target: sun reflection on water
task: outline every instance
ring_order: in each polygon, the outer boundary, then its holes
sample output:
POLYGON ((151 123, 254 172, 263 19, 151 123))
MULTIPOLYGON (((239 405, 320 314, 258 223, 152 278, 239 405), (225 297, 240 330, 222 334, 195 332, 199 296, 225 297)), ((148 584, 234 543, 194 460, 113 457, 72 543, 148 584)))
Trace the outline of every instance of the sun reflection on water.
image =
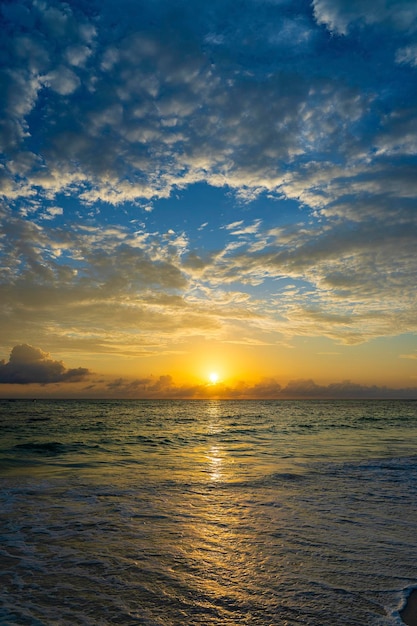
POLYGON ((242 473, 246 476, 247 451, 241 456, 240 442, 233 431, 239 429, 238 414, 231 421, 229 413, 230 408, 220 401, 212 400, 204 404, 204 414, 200 414, 198 422, 199 436, 192 452, 193 465, 188 465, 189 471, 194 472, 195 483, 192 490, 181 494, 181 540, 177 545, 178 561, 183 564, 183 574, 188 586, 194 589, 197 597, 216 609, 217 623, 228 624, 246 623, 246 608, 263 590, 259 582, 262 578, 259 573, 264 567, 269 556, 263 552, 260 537, 264 527, 259 525, 261 516, 253 517, 251 511, 251 496, 242 484, 242 473))
POLYGON ((209 450, 207 455, 207 459, 209 464, 208 472, 212 481, 220 481, 224 475, 222 470, 223 466, 223 458, 222 449, 218 446, 212 446, 209 450))
MULTIPOLYGON (((207 468, 206 470, 210 477, 211 481, 218 482, 224 478, 224 471, 225 451, 222 445, 218 443, 216 443, 209 446, 205 454, 205 459, 207 463, 207 468)), ((207 433, 211 436, 221 435, 224 428, 221 423, 220 418, 220 405, 218 401, 214 400, 208 403, 207 410, 208 423, 207 424, 207 433)))

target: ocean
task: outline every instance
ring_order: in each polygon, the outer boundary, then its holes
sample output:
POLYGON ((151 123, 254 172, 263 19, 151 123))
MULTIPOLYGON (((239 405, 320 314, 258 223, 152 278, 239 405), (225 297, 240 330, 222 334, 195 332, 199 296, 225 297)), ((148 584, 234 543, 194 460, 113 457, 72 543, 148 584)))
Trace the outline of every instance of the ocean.
POLYGON ((401 624, 400 612, 410 591, 417 586, 417 402, 411 401, 57 401, 17 401, 0 401, 0 583, 0 624, 26 626, 62 625, 105 626, 109 624, 157 626, 209 625, 270 626, 385 626, 401 624))

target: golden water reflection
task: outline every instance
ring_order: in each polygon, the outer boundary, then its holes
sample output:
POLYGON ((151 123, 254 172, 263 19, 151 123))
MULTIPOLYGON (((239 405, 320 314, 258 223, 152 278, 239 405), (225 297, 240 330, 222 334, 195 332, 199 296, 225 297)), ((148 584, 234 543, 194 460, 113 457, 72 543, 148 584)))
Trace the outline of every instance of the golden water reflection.
MULTIPOLYGON (((279 580, 284 566, 280 555, 272 557, 263 539, 270 523, 266 509, 254 512, 255 489, 247 479, 253 475, 257 476, 257 459, 241 435, 242 429, 238 415, 228 415, 230 409, 223 403, 214 400, 204 405, 204 413, 199 415, 197 444, 188 449, 187 470, 192 473, 191 489, 177 493, 178 518, 181 535, 175 545, 177 563, 186 587, 191 589, 201 606, 211 607, 216 618, 203 623, 231 625, 248 623, 247 608, 263 596, 263 610, 270 602, 275 608, 276 600, 274 593, 265 594, 265 590, 271 583, 271 578, 279 580), (270 559, 276 559, 271 575, 270 559)), ((266 623, 261 614, 259 623, 266 623)), ((281 509, 273 507, 273 513, 281 509)))
POLYGON ((212 481, 220 481, 223 477, 223 463, 224 457, 222 449, 218 446, 214 445, 209 450, 207 454, 208 468, 208 472, 210 477, 212 481))
MULTIPOLYGON (((206 470, 212 482, 218 482, 225 479, 225 462, 226 452, 224 448, 221 444, 217 443, 209 445, 209 446, 205 453, 205 460, 207 464, 206 470)), ((207 405, 207 415, 208 419, 207 426, 207 432, 210 437, 218 435, 221 435, 224 428, 221 423, 220 405, 218 401, 214 400, 207 405)))

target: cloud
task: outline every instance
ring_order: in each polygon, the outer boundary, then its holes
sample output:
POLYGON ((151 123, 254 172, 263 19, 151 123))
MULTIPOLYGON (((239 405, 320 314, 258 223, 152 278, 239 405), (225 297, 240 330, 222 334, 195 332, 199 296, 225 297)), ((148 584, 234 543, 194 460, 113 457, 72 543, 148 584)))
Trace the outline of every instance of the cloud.
POLYGON ((412 45, 401 48, 397 51, 396 58, 397 63, 409 64, 415 68, 417 65, 417 45, 412 45))
POLYGON ((83 368, 67 369, 61 361, 56 361, 50 358, 50 354, 38 348, 25 344, 15 345, 11 352, 10 357, 8 362, 0 361, 0 384, 24 384, 38 383, 44 385, 52 383, 81 382, 89 373, 89 369, 83 368))
POLYGON ((60 215, 52 204, 53 221, 43 219, 48 213, 42 206, 38 223, 15 216, 5 209, 0 231, 4 272, 0 284, 0 308, 3 322, 0 339, 7 345, 11 337, 25 336, 27 341, 57 341, 57 350, 86 341, 92 350, 136 354, 153 354, 195 336, 216 336, 235 341, 237 336, 265 341, 264 333, 288 338, 299 335, 328 337, 342 343, 359 343, 381 335, 391 335, 416 330, 414 291, 408 287, 415 282, 415 243, 417 228, 414 213, 403 210, 401 219, 380 215, 377 203, 372 211, 369 203, 369 217, 350 226, 337 219, 307 228, 301 224, 271 228, 250 219, 231 224, 225 244, 219 252, 200 256, 190 248, 189 237, 182 233, 138 230, 133 233, 123 226, 73 223, 64 228, 54 224, 60 215), (251 290, 274 280, 272 293, 251 290), (286 282, 280 283, 279 278, 292 281, 293 289, 286 289, 286 282), (241 323, 248 325, 243 333, 241 323))
POLYGON ((82 4, 53 1, 43 3, 21 0, 2 4, 4 35, 2 42, 7 67, 2 74, 4 89, 1 142, 6 165, 0 172, 0 188, 8 199, 53 199, 61 193, 75 193, 87 207, 102 201, 121 207, 124 203, 170 197, 174 190, 201 181, 234 189, 237 197, 252 202, 265 190, 299 201, 327 216, 361 219, 389 188, 391 206, 379 205, 379 215, 404 210, 406 193, 415 193, 414 165, 383 160, 383 155, 413 155, 417 149, 414 130, 415 106, 399 104, 411 101, 403 86, 414 82, 407 73, 397 79, 382 73, 377 54, 392 52, 391 66, 409 73, 413 68, 413 44, 406 45, 404 35, 414 28, 417 11, 409 2, 357 2, 317 0, 312 4, 317 22, 346 35, 346 43, 337 43, 337 56, 330 51, 332 39, 312 22, 310 5, 293 7, 287 3, 243 3, 238 19, 232 2, 216 3, 210 8, 183 2, 173 21, 170 2, 144 3, 140 9, 129 0, 122 0, 116 14, 113 2, 101 2, 96 16, 82 4), (353 49, 348 36, 351 23, 383 28, 402 35, 401 46, 395 36, 356 41, 353 49), (402 85, 396 102, 396 89, 381 90, 380 85, 388 80, 402 85), (355 203, 345 196, 347 187, 355 192, 355 203))
POLYGON ((265 2, 254 11, 248 2, 236 21, 231 3, 197 11, 185 3, 173 26, 170 3, 159 2, 157 12, 149 2, 142 6, 140 15, 130 1, 122 0, 117 18, 114 14, 114 3, 104 1, 97 21, 80 7, 57 2, 33 4, 20 0, 20 12, 7 6, 4 12, 5 40, 9 70, 3 74, 10 100, 4 106, 4 144, 16 159, 27 144, 40 146, 37 163, 24 174, 28 188, 52 195, 75 187, 87 204, 99 199, 116 204, 139 198, 166 197, 179 184, 184 185, 204 180, 218 186, 229 185, 242 197, 253 198, 263 189, 276 190, 285 180, 289 163, 318 149, 323 153, 352 139, 349 127, 366 114, 369 97, 334 73, 316 75, 315 64, 319 48, 315 45, 308 10, 296 12, 265 2), (256 62, 256 67, 246 72, 242 54, 249 54, 248 63, 256 62), (224 37, 222 46, 206 35, 215 32, 224 37), (38 27, 26 23, 29 7, 38 27), (275 68, 270 62, 277 54, 281 64, 275 68), (143 23, 155 24, 145 31, 143 23), (305 59, 311 60, 308 72, 305 59))
POLYGON ((2 4, 4 33, 3 50, 7 63, 2 75, 6 97, 2 100, 0 142, 5 155, 5 166, 0 172, 0 187, 7 199, 54 199, 61 193, 76 193, 86 207, 102 201, 118 206, 139 200, 148 204, 157 198, 167 198, 177 188, 203 181, 215 186, 229 186, 241 200, 254 201, 264 190, 296 200, 328 217, 361 220, 372 212, 382 217, 407 210, 415 191, 414 162, 392 161, 390 156, 411 158, 417 150, 414 128, 416 110, 410 95, 413 60, 413 44, 406 45, 405 36, 415 24, 416 10, 409 2, 356 2, 316 0, 313 5, 317 22, 346 35, 346 43, 337 43, 337 56, 327 52, 333 40, 311 21, 310 6, 291 8, 289 3, 260 3, 244 3, 237 20, 231 3, 215 3, 210 10, 200 6, 198 11, 184 2, 173 23, 170 2, 144 3, 140 13, 132 1, 122 0, 115 16, 113 2, 101 2, 98 20, 82 5, 57 2, 37 3, 22 1, 2 4), (401 43, 393 36, 349 42, 349 26, 355 23, 383 28, 402 35, 401 43), (377 57, 392 52, 391 69, 401 66, 404 76, 382 74, 377 57), (388 80, 398 84, 398 89, 381 90, 380 85, 388 80), (368 68, 363 76, 364 57, 368 68))
POLYGON ((218 383, 214 385, 199 384, 193 385, 177 385, 170 375, 131 380, 120 378, 106 384, 104 392, 112 397, 125 398, 164 398, 168 399, 183 398, 209 399, 214 397, 224 399, 344 399, 417 399, 417 388, 391 388, 384 386, 359 384, 348 380, 326 385, 321 385, 310 379, 293 380, 283 387, 275 378, 266 378, 254 384, 239 382, 232 384, 218 383))
POLYGON ((80 79, 68 68, 64 66, 61 66, 51 72, 43 78, 44 85, 46 85, 50 87, 60 95, 68 95, 73 93, 80 85, 80 79))
POLYGON ((380 336, 415 331, 416 152, 415 3, 397 0, 316 0, 312 3, 242 1, 239 8, 230 0, 209 3, 180 1, 174 14, 171 2, 104 1, 99 3, 18 0, 2 3, 0 146, 5 156, 0 165, 0 187, 6 201, 0 208, 2 273, 0 286, 1 340, 55 341, 57 346, 90 346, 92 350, 147 355, 172 350, 172 344, 193 336, 250 337, 251 342, 285 337, 324 335, 339 342, 356 343, 380 336), (158 201, 201 181, 231 191, 242 201, 216 231, 217 207, 210 208, 210 222, 200 206, 192 207, 212 230, 211 245, 200 245, 175 207, 166 222, 177 219, 181 228, 159 227, 143 217, 158 201), (261 222, 254 213, 267 200, 279 200, 261 222), (295 286, 285 291, 285 279, 295 286), (273 229, 271 219, 281 223, 273 229))
MULTIPOLYGON (((192 265, 201 280, 208 281, 218 289, 236 283, 252 285, 262 284, 271 279, 293 280, 293 288, 289 290, 276 283, 274 297, 252 300, 255 309, 263 312, 256 321, 260 325, 265 324, 286 335, 326 336, 341 342, 350 344, 362 342, 381 335, 392 335, 417 329, 414 316, 415 296, 409 286, 415 279, 414 247, 417 234, 415 216, 404 211, 402 217, 392 215, 390 219, 371 220, 371 216, 361 222, 351 223, 350 227, 338 220, 306 229, 301 224, 275 229, 262 228, 255 231, 238 248, 230 246, 204 266, 192 265)), ((246 232, 242 221, 238 228, 246 232)), ((250 306, 250 300, 243 305, 250 306)))
POLYGON ((398 30, 404 30, 415 29, 417 24, 417 9, 414 3, 407 0, 397 0, 393 2, 386 2, 386 0, 313 0, 314 13, 318 22, 327 25, 329 29, 341 34, 346 34, 351 26, 356 23, 363 24, 371 24, 387 22, 394 25, 398 30))
POLYGON ((316 398, 341 399, 385 399, 417 399, 417 388, 413 387, 401 389, 375 385, 363 385, 349 381, 344 381, 327 385, 318 385, 312 380, 301 380, 291 382, 283 389, 282 395, 291 398, 307 398, 312 399, 316 398))
POLYGON ((200 385, 188 386, 177 386, 174 381, 171 375, 162 375, 158 377, 151 377, 144 379, 138 379, 130 380, 123 378, 117 379, 106 384, 106 388, 110 393, 111 396, 126 398, 127 397, 142 398, 192 398, 207 395, 207 391, 204 395, 204 386, 200 385))

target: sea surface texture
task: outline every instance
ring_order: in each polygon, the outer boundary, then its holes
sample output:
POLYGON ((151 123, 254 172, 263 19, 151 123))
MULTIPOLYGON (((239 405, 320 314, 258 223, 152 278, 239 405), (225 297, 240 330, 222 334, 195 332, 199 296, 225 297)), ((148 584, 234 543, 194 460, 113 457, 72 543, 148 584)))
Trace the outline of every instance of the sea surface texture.
POLYGON ((399 613, 411 588, 417 587, 417 401, 218 401, 0 401, 0 526, 0 624, 21 626, 66 625, 104 626, 108 624, 157 626, 216 625, 388 626, 402 623, 399 613))

